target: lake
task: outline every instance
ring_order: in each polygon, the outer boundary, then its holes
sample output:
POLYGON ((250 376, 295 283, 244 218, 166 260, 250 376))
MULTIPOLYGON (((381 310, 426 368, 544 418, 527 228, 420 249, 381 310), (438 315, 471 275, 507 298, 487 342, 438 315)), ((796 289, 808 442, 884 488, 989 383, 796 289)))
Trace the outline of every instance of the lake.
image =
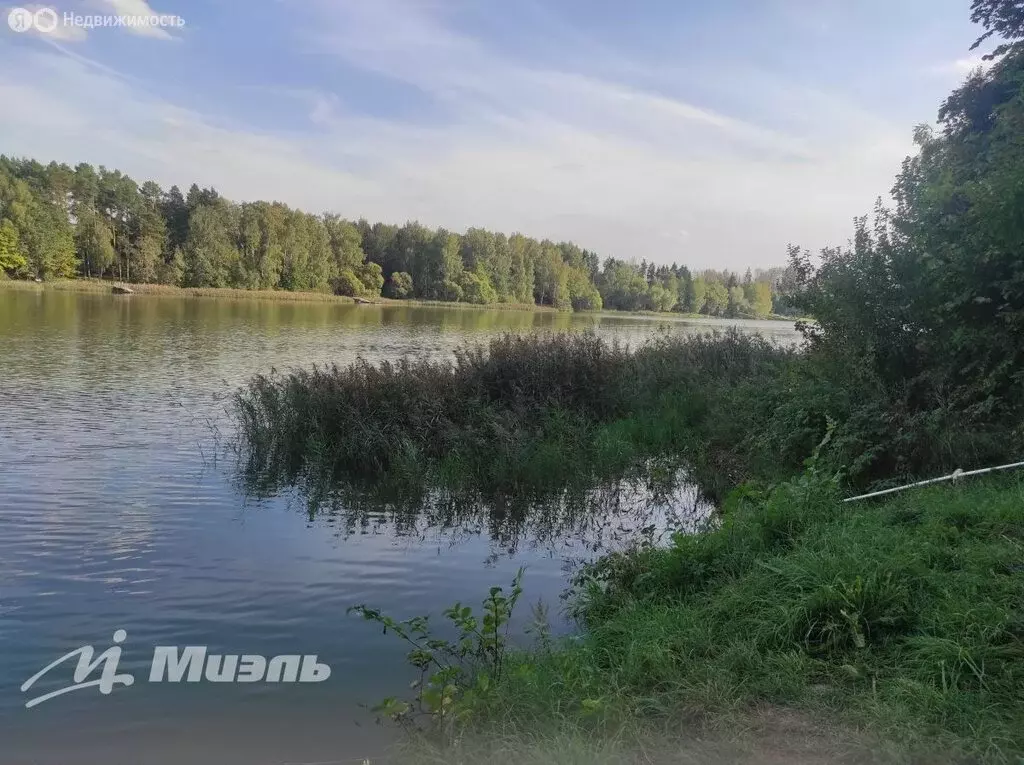
POLYGON ((553 629, 568 630, 558 600, 574 563, 628 540, 641 526, 694 522, 709 512, 685 483, 662 492, 640 483, 612 484, 535 509, 519 524, 496 522, 501 508, 446 514, 332 505, 315 513, 294 490, 257 498, 239 481, 229 446, 233 437, 228 405, 231 394, 257 372, 323 363, 391 359, 407 354, 448 356, 456 346, 505 332, 588 330, 635 345, 656 332, 701 332, 732 325, 794 343, 793 326, 786 323, 393 306, 85 294, 0 289, 0 762, 40 765, 358 763, 379 753, 396 734, 362 706, 403 691, 411 678, 400 643, 345 611, 363 602, 400 618, 439 611, 457 601, 477 605, 491 584, 508 585, 518 567, 525 564, 523 620, 539 598, 549 605, 553 629), (214 654, 315 654, 333 670, 325 683, 147 683, 149 662, 155 646, 205 645, 214 654), (104 695, 89 687, 25 709, 28 698, 72 683, 73 662, 56 669, 26 694, 19 686, 49 663, 84 644, 107 650, 116 629, 126 630, 119 671, 133 673, 137 682, 104 695))

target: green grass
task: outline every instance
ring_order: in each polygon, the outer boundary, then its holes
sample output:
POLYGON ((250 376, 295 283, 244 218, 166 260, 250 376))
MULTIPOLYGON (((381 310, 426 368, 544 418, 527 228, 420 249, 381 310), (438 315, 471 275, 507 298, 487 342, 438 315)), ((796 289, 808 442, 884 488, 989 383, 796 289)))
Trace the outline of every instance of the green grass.
POLYGON ((329 302, 345 304, 354 304, 354 298, 334 295, 328 292, 309 292, 278 290, 250 290, 237 288, 183 287, 158 284, 145 284, 99 279, 80 278, 51 280, 40 282, 17 280, 0 281, 0 289, 17 289, 35 291, 51 290, 55 291, 109 294, 114 284, 130 287, 136 294, 143 295, 268 300, 290 302, 329 302))
POLYGON ((975 483, 909 492, 877 504, 841 504, 833 482, 811 477, 786 483, 765 496, 749 493, 734 495, 718 528, 699 535, 676 537, 672 546, 607 556, 580 576, 573 601, 585 629, 579 637, 555 648, 519 655, 515 667, 476 710, 476 725, 513 725, 524 732, 557 721, 598 730, 617 729, 629 721, 730 720, 761 704, 789 707, 865 729, 931 761, 1018 762, 1024 751, 1024 488, 1021 478, 992 478, 975 483))

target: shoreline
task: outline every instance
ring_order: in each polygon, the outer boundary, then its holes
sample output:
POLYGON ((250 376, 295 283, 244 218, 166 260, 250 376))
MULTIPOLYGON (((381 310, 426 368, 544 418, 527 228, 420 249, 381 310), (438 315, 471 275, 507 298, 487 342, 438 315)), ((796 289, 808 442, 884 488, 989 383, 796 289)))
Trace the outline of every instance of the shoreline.
POLYGON ((115 285, 130 288, 134 294, 151 296, 262 300, 298 303, 327 303, 353 305, 434 307, 464 310, 488 310, 551 313, 571 313, 608 318, 641 317, 673 321, 682 320, 729 321, 768 321, 795 323, 799 318, 774 315, 763 317, 719 317, 696 313, 641 311, 617 311, 605 309, 597 311, 560 311, 550 306, 516 303, 478 304, 418 299, 371 298, 369 303, 361 303, 356 298, 321 292, 204 287, 179 287, 171 285, 102 280, 97 278, 78 278, 38 282, 14 279, 0 279, 0 290, 75 292, 93 294, 110 294, 115 285))

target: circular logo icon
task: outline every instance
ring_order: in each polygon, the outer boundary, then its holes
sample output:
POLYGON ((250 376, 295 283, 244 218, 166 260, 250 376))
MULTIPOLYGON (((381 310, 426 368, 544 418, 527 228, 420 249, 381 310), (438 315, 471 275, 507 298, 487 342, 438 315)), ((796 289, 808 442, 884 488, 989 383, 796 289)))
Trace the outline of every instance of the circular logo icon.
POLYGON ((39 31, 45 33, 53 32, 56 28, 58 24, 58 17, 56 11, 51 8, 43 8, 36 11, 33 16, 34 27, 39 31))
POLYGON ((25 32, 31 29, 33 25, 33 16, 32 12, 24 8, 16 7, 10 10, 8 16, 8 23, 10 28, 16 32, 25 32))

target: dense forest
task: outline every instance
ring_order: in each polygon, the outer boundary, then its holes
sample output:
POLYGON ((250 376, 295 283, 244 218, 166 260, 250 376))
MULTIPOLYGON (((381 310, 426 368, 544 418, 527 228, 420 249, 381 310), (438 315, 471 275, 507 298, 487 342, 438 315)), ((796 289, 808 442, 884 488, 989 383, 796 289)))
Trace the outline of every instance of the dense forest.
POLYGON ((784 296, 795 284, 794 272, 782 268, 739 274, 722 271, 692 272, 684 266, 605 259, 572 243, 560 243, 472 228, 462 235, 409 222, 403 226, 347 220, 333 214, 312 215, 275 202, 234 203, 194 183, 185 195, 176 185, 165 191, 152 180, 139 185, 121 172, 83 163, 76 166, 0 157, 0 275, 47 279, 83 276, 194 287, 228 287, 268 290, 330 291, 347 296, 405 298, 473 303, 532 303, 568 310, 600 309, 673 311, 735 317, 785 313, 789 306, 784 296))

